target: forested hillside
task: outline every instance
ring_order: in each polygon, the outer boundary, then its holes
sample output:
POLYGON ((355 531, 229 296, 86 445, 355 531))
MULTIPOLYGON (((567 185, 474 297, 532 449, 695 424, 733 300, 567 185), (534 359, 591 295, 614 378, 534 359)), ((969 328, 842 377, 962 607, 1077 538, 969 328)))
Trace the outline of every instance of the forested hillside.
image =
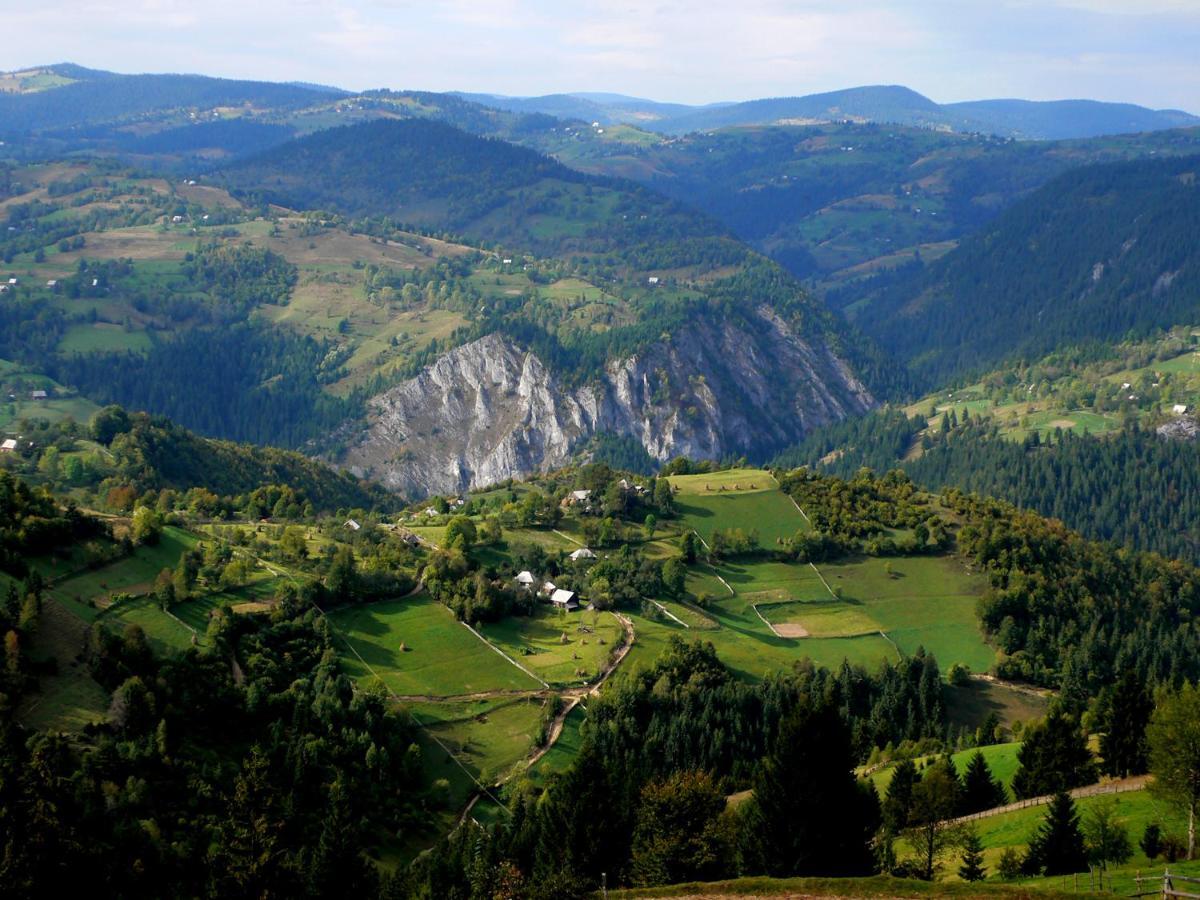
POLYGON ((952 377, 988 369, 1007 357, 1036 358, 1059 346, 1091 340, 1113 340, 1195 320, 1200 264, 1192 237, 1200 226, 1200 156, 1154 160, 1081 168, 1058 177, 923 272, 882 279, 877 291, 859 299, 850 310, 862 327, 908 363, 927 388, 952 377))

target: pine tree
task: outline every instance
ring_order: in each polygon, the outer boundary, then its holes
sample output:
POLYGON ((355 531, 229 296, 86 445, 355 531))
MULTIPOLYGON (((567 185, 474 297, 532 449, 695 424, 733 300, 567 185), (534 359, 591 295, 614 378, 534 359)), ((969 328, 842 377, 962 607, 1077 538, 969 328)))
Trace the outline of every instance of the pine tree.
POLYGON ((982 881, 986 876, 986 869, 983 865, 983 844, 976 830, 972 829, 967 831, 963 839, 962 850, 962 864, 958 871, 959 877, 968 882, 982 881))
POLYGON ((776 876, 809 875, 848 875, 868 872, 874 867, 869 845, 878 824, 878 802, 861 788, 852 772, 853 758, 849 729, 833 704, 806 704, 783 722, 771 754, 761 763, 753 782, 753 800, 748 823, 767 873, 776 876))
POLYGON ((882 806, 883 824, 893 834, 898 834, 907 824, 912 801, 913 787, 917 780, 917 769, 912 759, 905 759, 895 765, 892 779, 888 787, 882 806))
POLYGON ((1114 687, 1105 734, 1101 735, 1100 746, 1103 772, 1116 777, 1124 777, 1145 772, 1148 764, 1145 733, 1153 710, 1153 703, 1141 680, 1132 669, 1127 669, 1114 687))
POLYGON ((1088 866, 1088 859, 1074 802, 1066 791, 1060 791, 1053 798, 1042 824, 1030 844, 1024 865, 1025 870, 1031 874, 1037 873, 1049 876, 1073 873, 1086 870, 1088 866))
POLYGON ((977 750, 971 757, 964 775, 963 788, 960 799, 960 814, 964 815, 989 809, 1004 805, 1007 801, 1007 793, 1003 785, 993 775, 982 752, 977 750))
POLYGON ((1012 783, 1013 792, 1020 799, 1062 791, 1094 782, 1096 778, 1096 767, 1085 736, 1074 719, 1056 707, 1043 722, 1026 730, 1023 743, 1018 753, 1019 766, 1012 783))

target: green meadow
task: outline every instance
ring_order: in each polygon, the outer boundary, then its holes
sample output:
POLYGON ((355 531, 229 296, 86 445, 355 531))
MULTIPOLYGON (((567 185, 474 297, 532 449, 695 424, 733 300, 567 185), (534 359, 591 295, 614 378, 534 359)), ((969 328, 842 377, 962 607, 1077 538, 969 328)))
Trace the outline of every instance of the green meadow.
POLYGON ((450 610, 425 595, 346 608, 329 613, 329 619, 343 640, 342 660, 347 672, 360 681, 368 682, 377 676, 389 690, 400 695, 450 696, 484 691, 533 690, 540 688, 540 683, 514 666, 457 621, 450 610))

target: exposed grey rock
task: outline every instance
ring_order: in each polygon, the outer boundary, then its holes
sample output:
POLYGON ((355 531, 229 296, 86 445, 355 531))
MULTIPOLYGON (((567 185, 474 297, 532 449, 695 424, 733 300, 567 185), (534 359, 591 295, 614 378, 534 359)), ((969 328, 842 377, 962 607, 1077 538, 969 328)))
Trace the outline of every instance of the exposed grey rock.
POLYGON ((1158 426, 1155 431, 1159 436, 1170 439, 1195 440, 1200 436, 1200 424, 1195 417, 1188 416, 1183 416, 1158 426))
POLYGON ((869 409, 875 399, 824 343, 803 338, 765 307, 755 329, 700 321, 629 358, 611 363, 589 383, 573 387, 505 337, 494 334, 448 352, 418 376, 371 399, 368 429, 341 461, 352 470, 411 496, 460 491, 563 466, 598 431, 635 437, 658 461, 682 454, 697 458, 717 458, 732 453, 765 454, 793 443, 814 428, 869 409))

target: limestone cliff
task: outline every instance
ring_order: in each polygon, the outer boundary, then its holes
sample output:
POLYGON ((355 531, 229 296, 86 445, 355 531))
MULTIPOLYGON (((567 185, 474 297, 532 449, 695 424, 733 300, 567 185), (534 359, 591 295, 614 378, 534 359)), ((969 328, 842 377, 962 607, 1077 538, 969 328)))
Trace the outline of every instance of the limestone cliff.
POLYGON ((813 428, 867 410, 875 402, 867 390, 824 344, 802 338, 764 307, 751 328, 700 321, 626 359, 612 362, 585 385, 569 387, 532 355, 497 333, 450 351, 414 378, 372 399, 368 427, 341 461, 352 470, 411 496, 460 491, 564 465, 596 432, 612 432, 638 439, 654 459, 665 460, 678 455, 715 459, 732 453, 764 455, 796 441, 813 428))

